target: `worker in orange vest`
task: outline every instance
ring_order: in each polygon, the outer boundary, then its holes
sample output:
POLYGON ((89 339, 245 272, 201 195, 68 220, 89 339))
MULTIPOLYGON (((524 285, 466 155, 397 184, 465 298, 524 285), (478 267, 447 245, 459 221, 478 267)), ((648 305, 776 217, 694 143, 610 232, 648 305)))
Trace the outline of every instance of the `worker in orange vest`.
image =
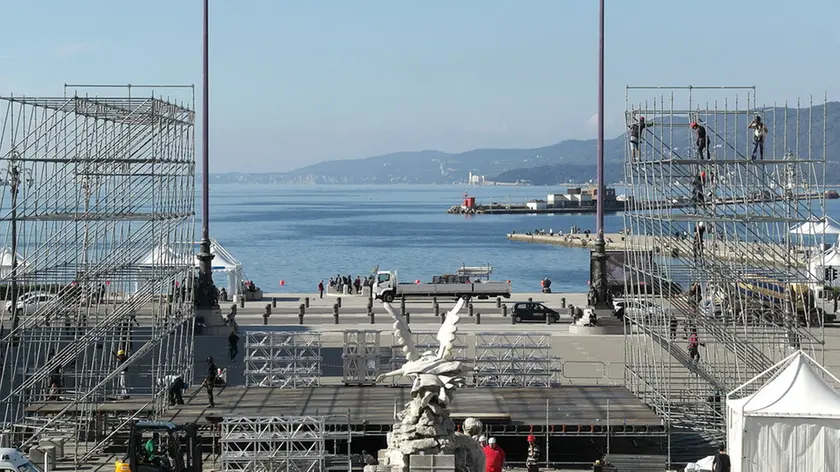
POLYGON ((488 444, 484 449, 486 467, 485 465, 486 472, 502 472, 505 461, 505 453, 496 443, 496 437, 489 437, 488 444))

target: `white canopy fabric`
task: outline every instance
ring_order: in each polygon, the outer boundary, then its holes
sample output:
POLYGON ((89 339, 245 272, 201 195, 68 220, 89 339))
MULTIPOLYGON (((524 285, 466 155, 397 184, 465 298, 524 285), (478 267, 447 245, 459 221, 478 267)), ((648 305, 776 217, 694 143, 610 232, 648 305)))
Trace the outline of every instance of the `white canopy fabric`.
POLYGON ((834 246, 823 253, 812 258, 809 263, 809 270, 816 282, 821 283, 831 282, 836 283, 840 281, 830 281, 826 280, 825 268, 835 268, 840 269, 840 247, 834 246))
POLYGON ((790 234, 811 235, 840 235, 840 224, 827 216, 825 221, 812 222, 808 222, 798 225, 790 230, 790 234))
MULTIPOLYGON (((3 248, 0 252, 0 279, 5 279, 11 276, 12 266, 12 257, 13 251, 9 248, 3 248)), ((21 272, 21 267, 25 266, 24 260, 19 253, 16 256, 18 267, 18 276, 21 272)))
MULTIPOLYGON (((244 276, 243 268, 239 261, 215 240, 211 240, 210 252, 214 257, 211 262, 213 273, 224 273, 226 276, 226 290, 231 297, 236 294, 239 294, 244 276)), ((199 268, 200 262, 196 255, 195 262, 195 266, 199 268)))
POLYGON ((840 440, 840 394, 819 375, 820 370, 836 381, 840 382, 802 351, 797 351, 764 374, 779 369, 783 369, 755 393, 739 399, 731 398, 740 390, 758 380, 761 375, 730 393, 727 400, 727 442, 729 446, 733 472, 755 472, 769 470, 805 470, 817 472, 840 471, 840 450, 836 446, 840 440))
MULTIPOLYGON (((215 256, 212 261, 212 272, 217 273, 223 273, 226 277, 226 289, 230 296, 239 293, 244 274, 241 263, 237 260, 215 240, 211 240, 210 252, 215 256)), ((191 260, 196 268, 201 264, 196 256, 188 254, 178 254, 168 243, 163 242, 152 249, 150 253, 139 262, 139 266, 172 265, 189 265, 191 260)), ((0 264, 5 260, 0 252, 0 264)), ((217 286, 223 285, 217 280, 217 286)), ((10 254, 7 259, 11 260, 10 254)))
POLYGON ((152 251, 140 262, 140 266, 168 265, 175 265, 189 263, 189 256, 180 255, 175 252, 170 245, 166 243, 162 243, 152 249, 152 251))

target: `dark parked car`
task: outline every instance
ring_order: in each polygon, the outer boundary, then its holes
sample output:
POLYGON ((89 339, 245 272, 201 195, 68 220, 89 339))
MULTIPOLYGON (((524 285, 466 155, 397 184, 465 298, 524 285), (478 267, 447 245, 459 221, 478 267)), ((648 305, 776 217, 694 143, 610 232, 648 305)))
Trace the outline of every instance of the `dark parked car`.
POLYGON ((558 322, 560 316, 558 312, 540 303, 532 302, 519 302, 514 305, 512 315, 517 323, 524 321, 545 321, 547 316, 552 316, 552 322, 558 322))

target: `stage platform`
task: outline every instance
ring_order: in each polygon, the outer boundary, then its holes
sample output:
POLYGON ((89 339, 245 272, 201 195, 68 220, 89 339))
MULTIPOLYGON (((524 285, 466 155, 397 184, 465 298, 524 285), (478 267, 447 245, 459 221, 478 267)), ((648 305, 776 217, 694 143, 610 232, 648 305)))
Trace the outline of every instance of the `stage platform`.
MULTIPOLYGON (((476 417, 500 432, 540 431, 547 425, 555 432, 600 433, 608 424, 620 433, 643 433, 659 431, 661 419, 622 386, 561 386, 552 388, 490 387, 459 389, 454 396, 452 415, 456 422, 467 417, 476 417)), ((409 388, 387 387, 322 386, 311 388, 286 388, 234 387, 217 390, 215 408, 208 408, 204 389, 185 399, 187 404, 170 408, 165 418, 177 423, 195 422, 208 424, 220 421, 222 416, 286 416, 309 415, 326 416, 336 431, 347 429, 374 434, 390 431, 395 408, 399 410, 410 398, 409 388)), ((104 414, 135 412, 149 402, 150 396, 104 402, 95 406, 94 411, 104 414)), ((35 416, 47 416, 61 410, 68 403, 56 401, 33 404, 27 408, 27 414, 35 416)), ((143 409, 152 412, 151 405, 143 409)))

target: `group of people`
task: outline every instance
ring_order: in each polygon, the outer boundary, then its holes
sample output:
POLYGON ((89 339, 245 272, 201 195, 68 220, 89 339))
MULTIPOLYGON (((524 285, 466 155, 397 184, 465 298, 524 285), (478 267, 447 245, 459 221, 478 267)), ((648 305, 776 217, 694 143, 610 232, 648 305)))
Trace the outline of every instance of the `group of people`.
MULTIPOLYGON (((763 161, 765 139, 768 133, 768 129, 762 120, 757 114, 747 127, 753 133, 753 143, 751 159, 755 160, 757 156, 763 161)), ((648 128, 654 126, 654 122, 646 121, 644 117, 639 117, 638 121, 628 125, 628 132, 631 149, 631 158, 633 162, 638 161, 640 156, 640 147, 642 140, 643 131, 648 128)), ((689 125, 690 129, 694 132, 696 151, 700 159, 712 160, 710 150, 711 139, 706 127, 696 121, 692 121, 689 125)))
POLYGON ((351 276, 345 276, 337 275, 336 277, 330 278, 326 287, 322 279, 318 285, 318 290, 320 298, 323 298, 325 291, 343 294, 346 288, 348 294, 361 294, 364 287, 372 287, 374 278, 373 276, 365 277, 357 276, 354 278, 351 276))

